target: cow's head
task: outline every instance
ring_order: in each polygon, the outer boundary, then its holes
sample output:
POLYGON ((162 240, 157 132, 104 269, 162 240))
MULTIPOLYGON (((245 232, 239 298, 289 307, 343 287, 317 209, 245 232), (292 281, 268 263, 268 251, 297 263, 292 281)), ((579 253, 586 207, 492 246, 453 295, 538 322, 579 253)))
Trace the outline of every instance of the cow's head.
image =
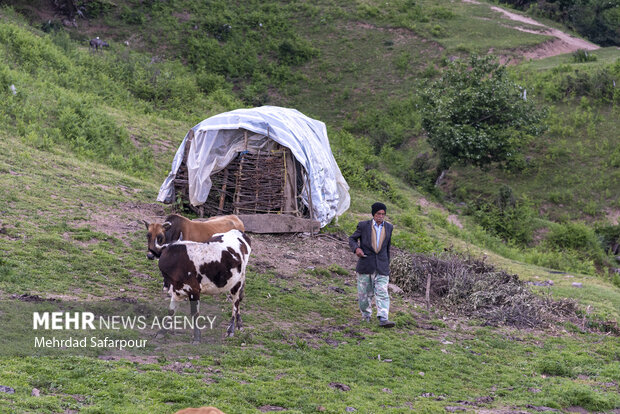
POLYGON ((171 222, 165 222, 162 224, 153 223, 149 224, 149 223, 143 220, 144 225, 146 226, 147 232, 147 250, 147 258, 150 260, 160 257, 163 247, 166 242, 166 237, 165 233, 171 226, 171 222))

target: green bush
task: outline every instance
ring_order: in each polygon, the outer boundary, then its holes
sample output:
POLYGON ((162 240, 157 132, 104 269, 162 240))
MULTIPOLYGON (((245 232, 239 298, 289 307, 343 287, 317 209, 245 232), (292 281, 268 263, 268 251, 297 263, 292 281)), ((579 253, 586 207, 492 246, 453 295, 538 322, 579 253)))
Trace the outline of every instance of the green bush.
POLYGON ((609 102, 613 100, 615 90, 614 83, 617 73, 615 74, 608 68, 603 68, 592 71, 576 70, 572 74, 568 74, 562 77, 560 81, 559 86, 566 97, 581 97, 585 96, 602 101, 609 102))
POLYGON ((541 374, 547 375, 567 377, 571 378, 575 376, 572 369, 565 360, 547 358, 544 360, 539 362, 538 367, 541 374))
POLYGON ((580 49, 572 53, 573 62, 577 63, 590 62, 598 60, 596 55, 592 53, 588 53, 588 51, 583 49, 580 49))
POLYGON ((32 74, 45 73, 51 71, 57 71, 61 72, 68 71, 71 64, 70 60, 59 51, 54 45, 49 38, 41 38, 15 25, 8 23, 2 23, 0 26, 0 44, 5 45, 6 58, 14 64, 19 65, 23 70, 32 74))
POLYGON ((423 227, 418 227, 415 232, 409 231, 395 231, 391 241, 394 247, 414 253, 419 253, 428 254, 440 251, 444 246, 437 240, 432 237, 425 231, 423 227))
POLYGON ((436 24, 431 28, 430 32, 432 36, 436 37, 440 37, 444 34, 444 30, 442 26, 438 24, 436 24))
POLYGON ((500 237, 506 241, 510 241, 523 246, 527 245, 532 241, 534 212, 529 204, 523 200, 516 201, 509 186, 505 186, 500 189, 495 201, 491 203, 484 201, 473 204, 469 207, 471 213, 479 224, 485 229, 491 233, 500 237))
POLYGON ((337 131, 334 133, 329 133, 335 159, 343 175, 349 184, 351 186, 362 189, 366 189, 370 188, 367 171, 377 168, 379 161, 378 157, 374 154, 372 146, 367 138, 361 136, 357 137, 346 131, 337 131))
POLYGON ((441 6, 437 7, 435 7, 431 9, 430 14, 432 17, 439 19, 446 20, 450 20, 455 18, 456 17, 455 13, 451 10, 445 7, 441 6))
POLYGON ((437 176, 437 164, 431 157, 429 153, 423 152, 414 157, 410 167, 405 170, 405 181, 410 184, 421 188, 430 193, 435 193, 438 189, 434 186, 437 176))
POLYGON ((258 82, 252 83, 245 86, 242 91, 241 96, 244 102, 250 106, 261 106, 267 104, 269 100, 268 89, 267 84, 258 82))
POLYGON ((121 19, 126 23, 132 25, 140 25, 145 22, 145 18, 144 14, 140 10, 132 9, 126 6, 122 6, 120 14, 121 19))
POLYGON ((397 187, 397 185, 393 178, 386 174, 377 170, 370 170, 366 172, 366 182, 368 186, 368 189, 377 191, 400 207, 405 209, 407 206, 407 201, 403 194, 397 187))
POLYGON ((116 7, 116 4, 109 0, 91 0, 84 3, 86 17, 91 18, 96 18, 100 16, 104 15, 108 13, 116 7))
POLYGON ((560 224, 554 224, 551 228, 545 239, 547 246, 559 250, 580 250, 590 252, 594 252, 600 250, 600 245, 593 229, 581 222, 568 222, 560 224))
POLYGON ((199 88, 205 93, 210 93, 218 89, 231 89, 231 85, 227 83, 225 77, 219 74, 203 72, 199 72, 196 76, 196 81, 199 88))
POLYGON ((607 262, 607 257, 602 244, 594 229, 581 222, 568 222, 559 224, 555 223, 550 227, 550 231, 546 236, 541 246, 552 251, 561 252, 565 259, 570 257, 574 267, 581 268, 585 266, 584 273, 594 274, 596 272, 591 269, 594 265, 601 266, 605 266, 607 262), (574 262, 580 260, 584 263, 581 266, 574 262))
POLYGON ((543 267, 569 272, 573 272, 592 275, 596 275, 597 270, 593 261, 585 258, 579 252, 567 250, 568 251, 560 251, 550 250, 542 247, 532 249, 528 249, 522 253, 522 260, 528 263, 543 267))
POLYGON ((382 147, 386 145, 396 148, 401 148, 406 141, 412 136, 418 135, 422 132, 421 119, 417 103, 418 103, 417 97, 403 100, 390 100, 384 108, 370 108, 361 115, 354 124, 347 126, 347 129, 352 132, 370 137, 376 152, 379 153, 382 147))
POLYGON ((314 48, 307 42, 299 39, 295 40, 286 39, 279 44, 278 49, 278 56, 281 62, 291 65, 299 65, 304 63, 316 56, 318 56, 318 49, 314 48))

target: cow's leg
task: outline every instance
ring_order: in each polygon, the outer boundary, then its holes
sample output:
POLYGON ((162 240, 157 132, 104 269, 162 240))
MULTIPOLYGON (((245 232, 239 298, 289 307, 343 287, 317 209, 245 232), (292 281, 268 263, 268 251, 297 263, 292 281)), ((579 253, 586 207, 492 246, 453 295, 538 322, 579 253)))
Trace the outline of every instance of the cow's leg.
MULTIPOLYGON (((240 312, 239 306, 237 308, 236 323, 238 331, 239 330, 243 330, 242 322, 240 312)), ((243 283, 239 291, 239 297, 238 299, 239 305, 244 296, 244 283, 243 283)))
POLYGON ((199 344, 201 340, 201 334, 197 321, 199 310, 199 295, 190 295, 190 299, 191 313, 193 325, 193 344, 199 344))
POLYGON ((233 307, 231 320, 229 326, 227 330, 227 334, 229 337, 234 336, 235 325, 237 322, 237 328, 240 320, 239 311, 239 307, 243 291, 243 282, 239 281, 230 291, 232 297, 233 307))
POLYGON ((235 303, 233 303, 233 307, 232 316, 229 325, 227 329, 227 336, 230 337, 234 336, 234 334, 236 315, 237 309, 235 303))
MULTIPOLYGON (((180 302, 176 300, 175 299, 175 295, 173 294, 171 298, 168 311, 168 316, 173 319, 176 312, 176 310, 179 306, 180 302)), ((161 327, 156 334, 156 339, 163 338, 168 331, 165 327, 161 327)))

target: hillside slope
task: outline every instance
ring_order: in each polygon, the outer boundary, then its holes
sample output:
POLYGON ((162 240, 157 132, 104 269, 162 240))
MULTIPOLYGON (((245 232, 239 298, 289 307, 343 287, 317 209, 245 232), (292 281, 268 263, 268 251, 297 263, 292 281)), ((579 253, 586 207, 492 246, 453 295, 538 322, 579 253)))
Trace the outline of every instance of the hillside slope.
MULTIPOLYGON (((442 413, 455 410, 485 413, 531 412, 540 410, 615 412, 620 408, 620 344, 616 329, 620 314, 620 290, 604 278, 531 265, 547 252, 522 250, 487 234, 467 216, 460 216, 383 171, 364 134, 354 135, 329 125, 334 151, 352 179, 363 178, 351 191, 352 208, 319 235, 253 235, 245 298, 240 306, 246 330, 229 339, 222 338, 231 308, 225 297, 202 298, 201 312, 218 315, 215 332, 200 345, 190 348, 190 330, 180 330, 160 341, 150 335, 148 350, 83 350, 66 347, 33 350, 32 311, 91 310, 102 304, 121 311, 159 306, 163 312, 169 300, 161 291, 162 279, 156 263, 147 260, 144 221, 161 221, 171 209, 153 201, 179 142, 193 123, 213 113, 242 105, 237 89, 207 88, 222 80, 218 77, 201 78, 176 61, 158 61, 114 43, 104 53, 92 53, 60 32, 49 36, 10 11, 2 8, 0 26, 0 81, 17 87, 16 95, 6 88, 0 97, 0 304, 0 411, 15 413, 171 413, 189 406, 214 405, 229 413, 289 412, 442 413), (532 284, 523 286, 551 300, 574 299, 578 310, 570 316, 527 328, 488 325, 484 320, 464 317, 458 309, 433 298, 429 310, 421 293, 404 294, 392 289, 391 317, 398 324, 392 331, 359 321, 353 257, 344 242, 359 220, 369 218, 369 205, 383 199, 388 206, 388 220, 395 224, 394 255, 424 252, 430 257, 453 251, 482 258, 532 284)), ((307 16, 319 12, 307 27, 309 38, 325 28, 321 58, 304 63, 304 71, 318 64, 329 88, 372 71, 379 87, 417 82, 407 59, 395 60, 412 45, 434 44, 428 54, 441 59, 437 44, 404 28, 386 26, 384 9, 364 3, 347 6, 326 1, 324 7, 292 4, 281 9, 307 16), (404 74, 387 79, 377 66, 361 65, 347 73, 335 69, 340 60, 359 55, 371 63, 376 44, 388 54, 373 58, 404 74), (367 42, 368 49, 350 53, 351 40, 336 36, 341 28, 367 42), (346 10, 366 23, 338 25, 349 20, 346 10)), ((483 19, 470 22, 468 13, 487 14, 487 6, 455 3, 455 14, 446 2, 428 9, 429 21, 413 16, 423 32, 440 23, 447 43, 457 41, 458 28, 448 22, 467 22, 475 40, 492 24, 483 19)), ((346 96, 298 89, 294 81, 282 96, 317 96, 303 108, 336 109, 334 118, 354 108, 346 96)), ((189 2, 113 3, 141 7, 189 6, 189 2)), ((158 18, 190 23, 190 8, 175 15, 163 11, 158 18)), ((421 9, 398 4, 385 7, 402 18, 421 9)), ((505 48, 524 40, 537 44, 541 37, 530 34, 523 38, 500 40, 505 48)), ((135 329, 118 329, 110 337, 136 338, 135 329)), ((366 85, 354 94, 383 102, 366 85)), ((261 10, 261 19, 269 15, 270 3, 261 10)), ((61 337, 72 331, 44 333, 61 337)), ((484 47, 497 43, 487 36, 484 47)), ((110 22, 110 35, 118 22, 110 22)))
MULTIPOLYGON (((341 412, 350 407, 362 412, 445 411, 446 407, 461 407, 478 412, 500 413, 532 406, 563 409, 576 406, 598 411, 618 408, 618 337, 583 331, 571 323, 547 329, 490 328, 434 305, 430 312, 424 310, 423 297, 405 297, 392 292, 392 317, 398 324, 391 332, 359 322, 353 272, 354 258, 336 232, 315 237, 251 235, 253 247, 246 296, 241 307, 246 331, 203 354, 161 355, 156 351, 145 355, 102 357, 26 357, 1 335, 4 353, 0 360, 0 383, 16 389, 15 394, 0 394, 0 408, 12 412, 137 412, 169 413, 186 406, 215 405, 227 412, 251 413, 281 410, 292 413, 341 412), (41 397, 29 396, 35 387, 41 397)), ((140 219, 160 221, 163 217, 162 207, 152 202, 158 184, 139 180, 100 165, 30 148, 15 137, 4 136, 0 143, 0 187, 6 196, 0 202, 2 215, 0 278, 4 333, 12 333, 20 304, 54 299, 53 309, 68 303, 94 304, 98 301, 165 303, 156 264, 146 259, 145 231, 140 219)), ((534 281, 554 280, 553 296, 576 296, 590 315, 618 319, 619 291, 595 278, 560 274, 505 260, 490 254, 490 258, 534 281), (584 283, 580 290, 571 286, 574 282, 584 283)), ((368 216, 360 207, 341 219, 342 229, 349 232, 356 221, 368 216)), ((214 306, 226 312, 229 306, 222 297, 205 301, 204 313, 214 306)), ((419 217, 441 217, 441 213, 426 203, 419 217)), ((389 219, 398 222, 403 210, 389 203, 389 219)), ((361 207, 378 195, 353 193, 361 207)), ((446 242, 462 243, 443 229, 446 242)), ((188 332, 176 340, 189 341, 188 332)))

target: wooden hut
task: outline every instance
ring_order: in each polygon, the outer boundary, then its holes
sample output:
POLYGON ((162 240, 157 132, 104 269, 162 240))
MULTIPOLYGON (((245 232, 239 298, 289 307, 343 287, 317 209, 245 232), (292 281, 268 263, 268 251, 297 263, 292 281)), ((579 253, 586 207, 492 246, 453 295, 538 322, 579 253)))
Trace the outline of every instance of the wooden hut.
POLYGON ((188 132, 173 162, 173 171, 160 190, 159 201, 172 202, 194 212, 201 217, 207 217, 226 214, 240 215, 249 231, 262 232, 314 231, 328 222, 325 208, 333 210, 331 220, 337 211, 348 208, 348 188, 333 158, 325 132, 324 139, 316 139, 317 123, 324 130, 324 124, 306 117, 294 110, 274 107, 263 107, 250 110, 231 111, 240 115, 245 115, 255 123, 246 122, 243 116, 232 116, 228 113, 207 119, 188 132), (313 204, 318 200, 324 210, 318 211, 313 204), (257 126, 256 116, 257 110, 263 116, 257 126), (209 186, 206 193, 195 189, 209 186), (302 128, 307 122, 315 128, 302 128), (321 172, 324 177, 316 177, 316 172, 321 172))

